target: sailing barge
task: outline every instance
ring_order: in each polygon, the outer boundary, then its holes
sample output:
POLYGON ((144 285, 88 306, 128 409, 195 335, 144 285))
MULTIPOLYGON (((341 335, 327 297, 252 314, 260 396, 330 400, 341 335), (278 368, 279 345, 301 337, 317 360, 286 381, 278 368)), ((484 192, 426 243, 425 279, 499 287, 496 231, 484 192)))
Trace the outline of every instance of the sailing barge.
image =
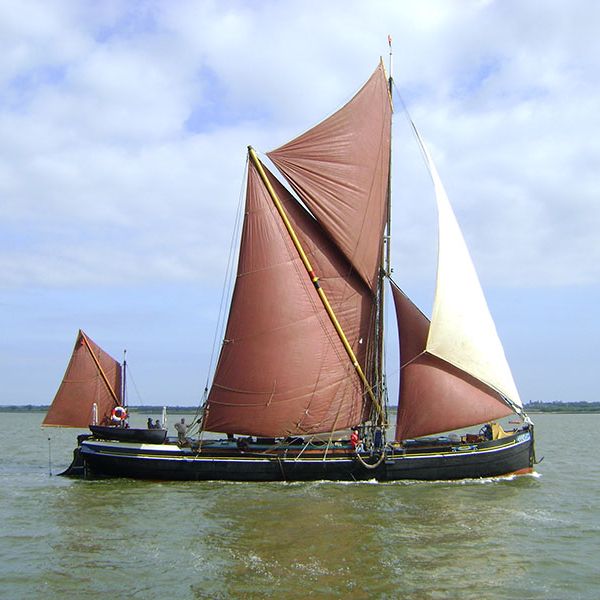
MULTIPOLYGON (((442 480, 499 476, 532 472, 535 460, 533 425, 524 410, 462 234, 436 170, 416 127, 412 125, 434 183, 439 220, 438 272, 432 318, 428 320, 391 278, 390 171, 393 86, 381 62, 367 82, 346 105, 310 130, 266 155, 289 184, 290 192, 249 147, 246 199, 236 281, 219 359, 194 432, 158 443, 148 442, 143 433, 126 435, 127 428, 108 425, 102 433, 81 436, 68 474, 178 480, 289 481, 298 480, 442 480), (384 364, 384 314, 394 306, 400 342, 400 383, 396 427, 390 428, 384 364), (511 414, 518 417, 517 428, 506 432, 496 421, 511 414), (476 433, 446 433, 477 426, 476 433), (394 304, 386 307, 386 288, 390 289, 394 304)), ((123 403, 117 393, 121 366, 80 332, 73 357, 49 415, 59 412, 54 406, 72 405, 63 416, 48 418, 46 424, 88 426, 93 404, 101 421, 123 403), (87 377, 73 377, 70 365, 85 371, 87 377), (87 381, 88 388, 68 384, 74 380, 87 381)))

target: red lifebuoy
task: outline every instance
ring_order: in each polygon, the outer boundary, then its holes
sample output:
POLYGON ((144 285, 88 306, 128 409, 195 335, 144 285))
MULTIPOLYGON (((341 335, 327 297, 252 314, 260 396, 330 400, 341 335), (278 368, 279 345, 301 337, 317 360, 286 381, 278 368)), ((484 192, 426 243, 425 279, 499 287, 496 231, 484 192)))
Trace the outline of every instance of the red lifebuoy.
POLYGON ((121 406, 116 406, 118 407, 113 408, 111 415, 112 420, 116 421, 121 422, 127 419, 127 412, 125 408, 121 406))

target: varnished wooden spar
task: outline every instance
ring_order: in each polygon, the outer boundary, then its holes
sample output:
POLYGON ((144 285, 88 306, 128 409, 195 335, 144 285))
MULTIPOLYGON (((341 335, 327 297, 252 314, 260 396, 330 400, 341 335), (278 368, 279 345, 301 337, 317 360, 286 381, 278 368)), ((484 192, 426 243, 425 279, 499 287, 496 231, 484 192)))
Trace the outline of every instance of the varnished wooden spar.
POLYGON ((103 381, 110 393, 116 405, 119 406, 121 403, 111 385, 91 347, 84 332, 80 330, 80 334, 85 344, 86 348, 90 354, 94 362, 103 381))
POLYGON ((376 408, 379 425, 386 426, 386 418, 380 402, 377 398, 341 326, 329 301, 325 292, 319 283, 319 279, 314 270, 300 242, 278 196, 270 182, 253 148, 248 146, 249 156, 259 175, 277 211, 281 218, 288 233, 311 280, 334 328, 371 401, 376 408))

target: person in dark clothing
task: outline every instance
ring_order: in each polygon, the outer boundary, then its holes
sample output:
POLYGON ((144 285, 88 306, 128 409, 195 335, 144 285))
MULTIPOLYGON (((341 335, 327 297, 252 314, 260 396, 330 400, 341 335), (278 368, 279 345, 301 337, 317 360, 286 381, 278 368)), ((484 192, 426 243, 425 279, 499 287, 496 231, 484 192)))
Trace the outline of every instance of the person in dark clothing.
POLYGON ((381 427, 377 427, 375 430, 374 437, 374 446, 376 450, 380 450, 383 446, 383 433, 381 427))
POLYGON ((488 441, 493 439, 493 435, 492 428, 490 424, 486 424, 481 428, 479 433, 480 433, 484 440, 488 441))

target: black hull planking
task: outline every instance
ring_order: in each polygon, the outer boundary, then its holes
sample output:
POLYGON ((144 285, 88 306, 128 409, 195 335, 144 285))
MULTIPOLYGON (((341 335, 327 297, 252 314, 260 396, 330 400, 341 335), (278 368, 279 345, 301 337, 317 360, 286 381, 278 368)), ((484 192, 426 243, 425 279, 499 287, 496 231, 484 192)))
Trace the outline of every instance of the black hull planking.
POLYGON ((172 443, 160 445, 111 442, 91 439, 83 441, 76 451, 76 462, 84 468, 76 472, 88 477, 123 477, 158 480, 315 481, 321 480, 342 481, 376 480, 383 481, 410 480, 449 480, 494 477, 532 472, 534 463, 534 448, 533 429, 518 432, 506 438, 472 445, 432 446, 413 448, 394 447, 375 468, 369 468, 362 463, 375 462, 375 458, 364 454, 361 461, 348 449, 330 449, 325 457, 323 448, 300 452, 301 448, 297 448, 295 457, 281 450, 259 447, 241 451, 224 442, 209 444, 199 453, 188 448, 180 448, 172 443))

